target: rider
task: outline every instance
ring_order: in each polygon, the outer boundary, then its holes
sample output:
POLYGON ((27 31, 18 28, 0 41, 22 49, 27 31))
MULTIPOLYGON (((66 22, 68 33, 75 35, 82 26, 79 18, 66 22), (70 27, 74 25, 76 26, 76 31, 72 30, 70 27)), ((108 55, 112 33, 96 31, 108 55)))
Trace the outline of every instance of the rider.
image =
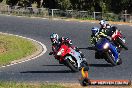
POLYGON ((81 52, 80 53, 82 57, 83 59, 84 57, 84 56, 81 51, 79 51, 79 48, 77 47, 72 46, 72 41, 67 37, 60 37, 59 39, 59 35, 56 33, 52 33, 50 36, 50 37, 52 44, 52 52, 53 50, 52 54, 55 54, 60 47, 62 43, 64 43, 68 45, 70 47, 78 52, 81 52))
POLYGON ((100 31, 100 29, 96 27, 94 27, 90 30, 92 31, 91 40, 91 44, 94 45, 96 44, 98 40, 102 37, 106 37, 107 39, 111 40, 111 37, 110 37, 104 33, 105 32, 100 31))
POLYGON ((101 20, 99 23, 101 27, 100 26, 100 31, 109 36, 112 36, 113 32, 115 32, 117 28, 118 27, 112 26, 107 22, 105 20, 101 20))
POLYGON ((66 43, 69 47, 70 46, 72 45, 72 41, 68 38, 63 37, 59 38, 59 35, 56 33, 52 33, 50 36, 50 37, 52 44, 52 49, 54 53, 56 53, 62 43, 66 43))
MULTIPOLYGON (((90 30, 92 31, 91 40, 91 44, 95 46, 97 42, 100 38, 104 37, 111 41, 111 37, 105 34, 104 32, 100 31, 100 29, 96 27, 94 27, 90 30)), ((95 54, 95 58, 98 57, 98 53, 96 51, 95 54)), ((119 60, 118 58, 117 62, 117 64, 119 60)))
POLYGON ((101 27, 100 29, 107 29, 111 27, 111 25, 107 22, 105 20, 101 20, 99 23, 101 27))
MULTIPOLYGON (((117 27, 116 26, 112 26, 107 22, 105 20, 101 20, 99 24, 101 25, 100 29, 100 33, 101 32, 105 34, 110 37, 112 37, 113 33, 117 30, 117 27)), ((115 44, 118 48, 118 52, 121 52, 121 48, 116 44, 115 44)))

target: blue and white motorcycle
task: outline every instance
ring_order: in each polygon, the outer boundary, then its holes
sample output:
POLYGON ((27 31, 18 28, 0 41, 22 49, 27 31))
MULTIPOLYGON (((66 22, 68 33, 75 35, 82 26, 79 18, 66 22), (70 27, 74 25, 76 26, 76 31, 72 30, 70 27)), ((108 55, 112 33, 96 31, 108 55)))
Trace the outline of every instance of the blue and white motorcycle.
POLYGON ((109 63, 110 63, 114 66, 122 64, 122 61, 120 57, 119 59, 119 54, 117 49, 115 45, 112 43, 106 38, 102 38, 100 39, 99 39, 97 43, 95 45, 96 53, 95 54, 95 58, 98 59, 104 59, 109 63))

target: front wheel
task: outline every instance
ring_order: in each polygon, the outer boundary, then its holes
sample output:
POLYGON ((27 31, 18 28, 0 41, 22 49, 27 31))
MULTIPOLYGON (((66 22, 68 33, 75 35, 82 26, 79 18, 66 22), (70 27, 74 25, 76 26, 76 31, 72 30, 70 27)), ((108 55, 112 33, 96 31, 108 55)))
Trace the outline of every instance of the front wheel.
POLYGON ((119 38, 117 40, 118 42, 121 46, 122 47, 126 50, 128 50, 128 48, 122 40, 123 39, 119 38))
POLYGON ((123 64, 122 63, 122 59, 120 57, 119 60, 117 63, 117 65, 123 64))
POLYGON ((66 57, 65 64, 74 72, 78 72, 79 71, 76 61, 75 62, 71 56, 66 56, 65 59, 66 57), (69 60, 72 58, 73 61, 69 60))
POLYGON ((111 54, 113 53, 107 52, 106 55, 108 62, 112 64, 114 66, 116 66, 117 65, 115 61, 114 60, 114 56, 111 54))

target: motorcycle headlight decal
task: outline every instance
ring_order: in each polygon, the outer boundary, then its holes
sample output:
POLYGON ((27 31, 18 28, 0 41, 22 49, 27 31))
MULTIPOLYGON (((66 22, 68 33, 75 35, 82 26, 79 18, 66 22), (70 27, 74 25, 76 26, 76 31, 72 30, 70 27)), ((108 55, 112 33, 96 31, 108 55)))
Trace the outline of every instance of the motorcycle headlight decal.
POLYGON ((61 56, 64 51, 63 47, 57 54, 59 56, 60 54, 61 56))
POLYGON ((107 43, 102 47, 105 49, 107 49, 109 47, 109 43, 107 43))

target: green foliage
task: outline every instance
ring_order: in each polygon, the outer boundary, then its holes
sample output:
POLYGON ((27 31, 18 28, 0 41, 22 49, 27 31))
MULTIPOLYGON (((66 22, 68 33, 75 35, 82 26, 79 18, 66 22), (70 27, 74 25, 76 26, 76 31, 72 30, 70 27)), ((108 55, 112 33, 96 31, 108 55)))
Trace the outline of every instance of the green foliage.
POLYGON ((0 4, 2 1, 4 0, 0 0, 0 4))
POLYGON ((91 17, 87 17, 85 18, 79 18, 77 19, 84 20, 95 20, 95 19, 91 17))
MULTIPOLYGON (((130 0, 6 0, 7 4, 13 6, 17 4, 23 6, 32 6, 32 4, 36 2, 37 3, 37 7, 40 8, 41 6, 44 7, 52 9, 60 9, 67 10, 65 9, 84 11, 82 10, 89 11, 105 12, 107 12, 111 11, 109 12, 119 13, 124 12, 122 11, 126 10, 129 12, 127 13, 132 13, 132 1, 130 0), (41 2, 42 1, 44 2, 41 2)), ((0 0, 1 3, 4 0, 0 0)))
POLYGON ((110 21, 119 21, 119 16, 115 14, 111 13, 107 14, 105 14, 103 15, 103 19, 110 21))
POLYGON ((60 9, 66 9, 64 10, 69 9, 70 9, 71 5, 70 0, 58 0, 57 2, 60 9))

